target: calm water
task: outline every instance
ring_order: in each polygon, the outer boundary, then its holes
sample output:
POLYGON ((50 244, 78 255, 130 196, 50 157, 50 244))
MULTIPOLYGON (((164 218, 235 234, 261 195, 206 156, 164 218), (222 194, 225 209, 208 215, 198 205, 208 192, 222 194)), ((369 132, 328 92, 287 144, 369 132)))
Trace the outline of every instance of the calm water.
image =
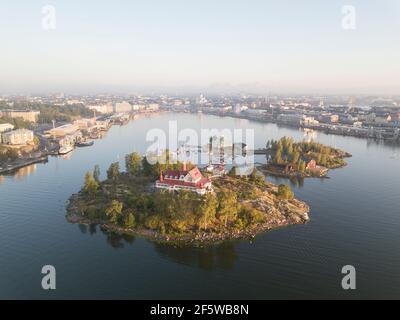
MULTIPOLYGON (((0 298, 32 298, 36 299, 57 298, 187 299, 192 298, 212 299, 217 298, 263 299, 272 298, 400 298, 400 148, 348 137, 330 136, 318 133, 315 140, 349 151, 354 155, 347 168, 330 172, 331 180, 309 180, 293 185, 296 196, 309 203, 312 209, 310 224, 278 230, 259 236, 255 242, 241 241, 205 248, 188 248, 182 249, 157 245, 141 238, 121 238, 106 235, 98 228, 67 224, 65 217, 65 204, 69 196, 81 188, 84 173, 99 163, 104 174, 109 165, 133 150, 144 152, 148 146, 144 139, 149 128, 167 128, 168 120, 177 120, 180 128, 254 128, 256 133, 256 146, 263 147, 267 139, 292 136, 297 140, 304 139, 304 132, 242 120, 201 115, 165 114, 137 120, 124 127, 113 127, 105 139, 97 141, 94 147, 78 149, 67 159, 52 157, 48 163, 25 168, 13 176, 0 177, 0 298), (341 267, 350 264, 357 268, 357 290, 349 293, 341 289, 341 267), (48 264, 57 268, 57 291, 46 292, 41 289, 41 267, 48 264)), ((270 178, 274 182, 289 182, 270 178)))

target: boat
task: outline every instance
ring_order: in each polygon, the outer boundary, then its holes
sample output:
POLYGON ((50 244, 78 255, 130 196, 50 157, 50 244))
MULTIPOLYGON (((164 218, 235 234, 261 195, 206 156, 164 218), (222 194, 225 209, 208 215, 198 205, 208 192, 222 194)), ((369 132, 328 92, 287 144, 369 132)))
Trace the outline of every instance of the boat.
POLYGON ((69 153, 73 151, 74 149, 72 145, 65 145, 60 147, 59 152, 60 155, 64 155, 69 153))
POLYGON ((94 141, 83 141, 79 142, 75 145, 78 147, 87 147, 92 146, 94 145, 94 141))

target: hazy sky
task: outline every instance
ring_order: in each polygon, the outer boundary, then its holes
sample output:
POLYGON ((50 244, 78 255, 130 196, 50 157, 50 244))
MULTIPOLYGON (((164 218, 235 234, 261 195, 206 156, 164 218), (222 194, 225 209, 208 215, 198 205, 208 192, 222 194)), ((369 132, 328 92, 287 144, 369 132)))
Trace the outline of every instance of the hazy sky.
POLYGON ((0 93, 21 92, 49 92, 130 91, 146 89, 175 90, 221 90, 229 88, 258 91, 344 93, 400 93, 400 0, 328 0, 274 0, 196 0, 115 0, 111 1, 91 0, 38 1, 34 0, 0 0, 0 93), (342 5, 354 5, 356 9, 356 30, 342 29, 342 5), (43 30, 42 25, 44 5, 53 5, 56 10, 56 30, 43 30))

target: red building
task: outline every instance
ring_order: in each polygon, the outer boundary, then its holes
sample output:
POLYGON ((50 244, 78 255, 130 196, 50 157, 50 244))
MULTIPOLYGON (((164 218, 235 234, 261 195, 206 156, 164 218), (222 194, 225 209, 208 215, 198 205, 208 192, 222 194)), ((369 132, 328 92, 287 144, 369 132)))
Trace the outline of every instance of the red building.
POLYGON ((311 160, 307 163, 306 168, 308 170, 312 170, 317 169, 317 162, 315 160, 311 160))
POLYGON ((213 191, 211 181, 208 179, 203 177, 199 169, 196 167, 191 170, 167 170, 160 174, 160 180, 156 181, 156 188, 172 191, 187 190, 195 192, 201 195, 208 193, 213 191))

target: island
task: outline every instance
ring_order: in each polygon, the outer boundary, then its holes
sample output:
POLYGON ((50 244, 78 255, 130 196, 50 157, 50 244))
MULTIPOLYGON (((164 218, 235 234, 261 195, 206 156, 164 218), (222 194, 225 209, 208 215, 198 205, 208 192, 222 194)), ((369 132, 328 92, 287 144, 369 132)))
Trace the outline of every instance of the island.
POLYGON ((113 163, 107 171, 107 179, 100 182, 100 169, 97 165, 93 171, 86 173, 84 185, 80 192, 71 196, 67 208, 67 220, 72 223, 83 224, 95 224, 112 233, 138 235, 159 242, 189 244, 202 244, 234 239, 252 238, 261 232, 291 225, 306 223, 309 219, 309 205, 295 198, 291 189, 286 185, 276 186, 267 182, 264 175, 255 169, 249 176, 236 176, 236 168, 232 168, 229 173, 212 176, 193 165, 180 163, 172 164, 150 164, 147 158, 135 153, 126 156, 126 171, 120 172, 119 163, 113 163))
POLYGON ((268 174, 285 177, 326 177, 328 173, 329 169, 334 169, 341 168, 347 165, 344 159, 353 156, 344 151, 312 141, 295 142, 293 138, 284 137, 277 141, 275 140, 268 141, 266 146, 267 164, 260 167, 261 172, 268 174))

